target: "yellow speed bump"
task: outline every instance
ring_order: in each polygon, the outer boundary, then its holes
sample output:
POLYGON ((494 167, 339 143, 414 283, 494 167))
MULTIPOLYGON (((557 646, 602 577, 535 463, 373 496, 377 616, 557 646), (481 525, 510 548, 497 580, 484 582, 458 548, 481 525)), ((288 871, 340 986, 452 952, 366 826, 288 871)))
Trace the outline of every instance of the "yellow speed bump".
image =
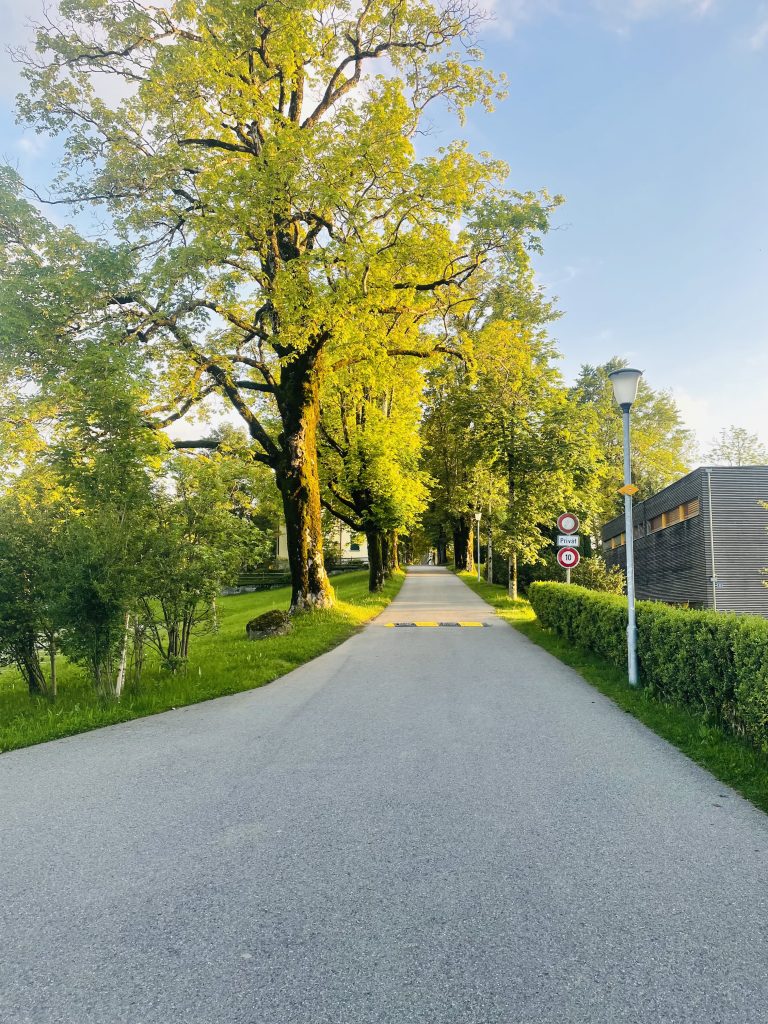
POLYGON ((405 622, 389 623, 385 624, 385 628, 391 629, 414 628, 445 628, 449 627, 458 628, 485 628, 487 624, 480 622, 442 622, 431 621, 427 622, 405 622))

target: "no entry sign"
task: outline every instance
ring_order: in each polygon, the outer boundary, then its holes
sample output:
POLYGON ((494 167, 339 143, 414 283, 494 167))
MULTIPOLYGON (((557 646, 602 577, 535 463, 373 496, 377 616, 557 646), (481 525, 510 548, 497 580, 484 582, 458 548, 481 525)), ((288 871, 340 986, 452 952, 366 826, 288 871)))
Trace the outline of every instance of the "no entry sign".
POLYGON ((558 551, 557 560, 561 567, 565 569, 572 569, 578 566, 580 559, 579 551, 572 548, 563 548, 558 551))
POLYGON ((565 513, 558 518, 557 525, 560 533, 570 535, 578 532, 580 525, 579 519, 575 514, 565 513))

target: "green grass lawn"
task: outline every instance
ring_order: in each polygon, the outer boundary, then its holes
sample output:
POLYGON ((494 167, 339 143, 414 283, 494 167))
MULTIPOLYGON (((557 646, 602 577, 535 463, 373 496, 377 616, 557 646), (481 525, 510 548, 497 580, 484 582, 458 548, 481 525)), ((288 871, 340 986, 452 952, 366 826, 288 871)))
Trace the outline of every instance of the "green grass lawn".
POLYGON ((400 589, 405 575, 400 573, 388 582, 382 595, 368 594, 368 571, 345 574, 332 580, 339 601, 333 610, 298 616, 289 635, 254 642, 246 639, 245 628, 250 619, 273 608, 286 609, 290 602, 290 588, 223 598, 218 603, 219 631, 194 637, 187 670, 174 676, 160 669, 156 659, 149 657, 141 682, 137 688, 127 688, 120 702, 100 700, 80 668, 61 659, 57 667, 59 695, 54 705, 41 698, 31 699, 16 669, 0 669, 0 752, 23 747, 226 695, 260 687, 338 645, 384 609, 400 589))
POLYGON ((590 684, 710 772, 714 776, 740 793, 763 811, 768 812, 768 756, 691 710, 657 701, 647 690, 630 688, 625 674, 598 657, 571 645, 540 625, 529 603, 521 599, 513 602, 507 595, 506 588, 477 581, 475 574, 459 573, 460 578, 494 608, 500 616, 535 643, 575 670, 590 684))

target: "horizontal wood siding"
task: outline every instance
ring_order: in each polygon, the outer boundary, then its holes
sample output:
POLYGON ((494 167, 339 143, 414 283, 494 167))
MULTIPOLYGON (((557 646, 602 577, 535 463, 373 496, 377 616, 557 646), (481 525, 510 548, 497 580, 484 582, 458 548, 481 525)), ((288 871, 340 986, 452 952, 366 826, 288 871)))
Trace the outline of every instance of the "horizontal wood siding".
MULTIPOLYGON (((714 607, 714 593, 710 539, 707 470, 702 467, 645 501, 636 503, 634 507, 636 588, 638 598, 699 607, 714 607), (648 524, 656 517, 694 499, 700 502, 700 515, 653 533, 648 533, 648 524)), ((716 593, 718 610, 757 614, 768 618, 768 589, 763 584, 763 569, 768 567, 768 513, 759 503, 768 500, 768 466, 752 467, 717 467, 711 469, 713 502, 712 515, 717 578, 720 585, 716 593)), ((603 528, 604 554, 607 563, 626 569, 626 550, 624 546, 611 550, 606 543, 624 533, 624 518, 619 516, 603 528)))
MULTIPOLYGON (((715 468, 711 469, 716 572, 720 586, 717 591, 717 610, 757 614, 768 618, 768 589, 762 584, 767 578, 762 571, 768 567, 768 511, 761 506, 760 501, 768 501, 768 466, 715 468)), ((707 535, 707 559, 710 566, 709 539, 707 535)))
MULTIPOLYGON (((697 470, 652 497, 634 504, 636 597, 641 600, 654 600, 698 607, 707 607, 707 595, 705 533, 706 515, 701 493, 701 474, 697 470), (700 500, 700 512, 698 516, 649 534, 649 523, 658 516, 695 499, 700 500)), ((608 565, 618 565, 626 571, 626 546, 611 550, 605 546, 603 552, 608 565)), ((607 524, 603 531, 604 542, 624 533, 624 517, 618 517, 607 524)))

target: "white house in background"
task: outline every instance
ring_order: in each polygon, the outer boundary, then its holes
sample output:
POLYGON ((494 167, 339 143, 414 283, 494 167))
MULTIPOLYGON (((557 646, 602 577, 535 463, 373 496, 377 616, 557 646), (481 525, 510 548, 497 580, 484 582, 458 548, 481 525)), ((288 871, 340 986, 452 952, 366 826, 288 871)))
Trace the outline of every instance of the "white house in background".
MULTIPOLYGON (((365 535, 354 533, 345 525, 338 521, 334 532, 333 543, 328 542, 326 550, 333 553, 334 559, 368 561, 368 553, 365 535)), ((287 565, 288 559, 287 533, 285 528, 285 524, 281 522, 278 535, 276 558, 278 563, 287 565)))

